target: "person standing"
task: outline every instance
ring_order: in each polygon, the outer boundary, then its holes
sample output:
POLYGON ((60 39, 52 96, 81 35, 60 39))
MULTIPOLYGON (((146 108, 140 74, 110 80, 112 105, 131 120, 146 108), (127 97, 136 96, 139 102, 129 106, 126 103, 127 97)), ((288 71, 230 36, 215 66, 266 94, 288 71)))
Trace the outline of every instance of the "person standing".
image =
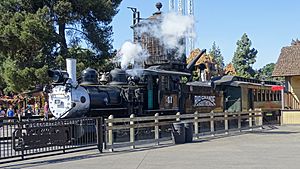
POLYGON ((14 117, 14 112, 13 107, 14 106, 10 105, 8 110, 7 111, 7 117, 14 117))
POLYGON ((44 109, 44 119, 47 120, 48 120, 49 111, 49 107, 48 102, 45 102, 44 109))
POLYGON ((30 105, 28 105, 26 110, 25 111, 25 117, 29 118, 32 117, 32 113, 33 115, 32 110, 32 109, 30 105))
POLYGON ((3 125, 3 119, 6 115, 6 113, 3 107, 0 106, 0 127, 4 126, 3 125))
MULTIPOLYGON (((7 117, 12 118, 14 117, 14 110, 12 105, 10 105, 7 111, 7 117)), ((13 120, 9 119, 9 123, 10 122, 13 120)))

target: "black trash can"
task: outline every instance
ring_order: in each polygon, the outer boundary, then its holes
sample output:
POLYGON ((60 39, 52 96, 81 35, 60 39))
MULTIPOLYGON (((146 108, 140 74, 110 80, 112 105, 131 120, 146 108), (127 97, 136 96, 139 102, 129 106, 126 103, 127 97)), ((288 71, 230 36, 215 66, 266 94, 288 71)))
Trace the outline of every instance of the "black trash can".
POLYGON ((172 126, 172 139, 174 144, 181 144, 185 143, 185 132, 184 123, 180 123, 181 122, 177 123, 173 123, 172 126))
POLYGON ((188 123, 184 123, 185 133, 185 142, 187 143, 191 143, 193 140, 193 123, 191 122, 186 122, 188 123))

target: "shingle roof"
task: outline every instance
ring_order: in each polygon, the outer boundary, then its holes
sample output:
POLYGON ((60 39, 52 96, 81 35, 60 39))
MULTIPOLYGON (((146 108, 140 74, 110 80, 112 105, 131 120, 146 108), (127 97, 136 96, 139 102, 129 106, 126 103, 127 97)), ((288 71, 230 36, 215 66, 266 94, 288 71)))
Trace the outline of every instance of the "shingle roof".
POLYGON ((283 47, 281 50, 281 52, 274 69, 272 76, 291 76, 300 75, 300 45, 291 45, 293 46, 283 47))

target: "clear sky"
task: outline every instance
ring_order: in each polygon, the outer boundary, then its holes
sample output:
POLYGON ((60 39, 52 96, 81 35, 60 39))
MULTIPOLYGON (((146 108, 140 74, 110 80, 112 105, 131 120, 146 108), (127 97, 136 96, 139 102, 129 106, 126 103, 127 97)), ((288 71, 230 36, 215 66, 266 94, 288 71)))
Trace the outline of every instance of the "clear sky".
MULTIPOLYGON (((290 45, 292 39, 300 38, 300 0, 194 0, 195 15, 196 21, 197 40, 194 46, 201 49, 210 49, 214 40, 220 48, 226 65, 231 61, 236 49, 236 43, 241 37, 246 32, 252 43, 252 47, 258 50, 257 60, 253 67, 257 69, 269 63, 276 63, 282 47, 290 45)), ((114 40, 113 45, 115 49, 119 49, 125 41, 133 39, 131 26, 132 22, 132 12, 126 7, 136 7, 141 13, 141 18, 146 18, 156 11, 155 2, 162 2, 163 5, 162 12, 168 12, 168 0, 123 0, 119 8, 119 12, 115 17, 112 24, 114 33, 113 38, 114 40)))

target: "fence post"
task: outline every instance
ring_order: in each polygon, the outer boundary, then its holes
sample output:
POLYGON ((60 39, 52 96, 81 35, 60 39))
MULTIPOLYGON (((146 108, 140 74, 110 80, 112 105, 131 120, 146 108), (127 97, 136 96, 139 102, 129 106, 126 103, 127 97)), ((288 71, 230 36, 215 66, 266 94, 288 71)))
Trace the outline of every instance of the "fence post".
POLYGON ((197 138, 199 138, 198 133, 199 135, 199 126, 198 117, 199 119, 198 114, 199 114, 197 110, 194 114, 194 131, 197 138))
POLYGON ((225 130, 225 134, 228 134, 229 133, 228 120, 228 112, 229 111, 225 110, 224 115, 224 124, 225 130))
POLYGON ((238 129, 241 133, 241 111, 238 111, 238 129))
MULTIPOLYGON (((108 126, 112 128, 110 129, 108 131, 108 142, 111 147, 109 150, 109 151, 113 152, 113 133, 112 126, 113 128, 113 122, 109 122, 108 125, 108 126)), ((107 118, 110 120, 113 120, 113 115, 111 115, 107 118)))
POLYGON ((103 133, 102 122, 103 122, 101 117, 100 117, 96 119, 96 124, 97 140, 97 147, 100 152, 101 154, 103 150, 103 133))
POLYGON ((135 118, 134 114, 131 114, 130 117, 130 143, 132 144, 131 148, 134 149, 135 147, 135 131, 134 120, 134 116, 135 118))
POLYGON ((253 115, 252 109, 249 109, 249 124, 250 132, 253 128, 252 119, 252 113, 253 115))
POLYGON ((215 134, 214 121, 214 113, 212 110, 210 113, 210 127, 212 136, 216 135, 215 134))
POLYGON ((176 121, 178 121, 179 123, 180 119, 180 112, 177 112, 176 115, 176 121))
POLYGON ((263 113, 261 109, 259 113, 260 114, 259 121, 260 130, 261 129, 263 129, 263 113))
POLYGON ((158 120, 159 114, 160 113, 156 113, 155 116, 155 136, 156 144, 159 145, 159 123, 158 125, 159 122, 159 118, 158 120))

